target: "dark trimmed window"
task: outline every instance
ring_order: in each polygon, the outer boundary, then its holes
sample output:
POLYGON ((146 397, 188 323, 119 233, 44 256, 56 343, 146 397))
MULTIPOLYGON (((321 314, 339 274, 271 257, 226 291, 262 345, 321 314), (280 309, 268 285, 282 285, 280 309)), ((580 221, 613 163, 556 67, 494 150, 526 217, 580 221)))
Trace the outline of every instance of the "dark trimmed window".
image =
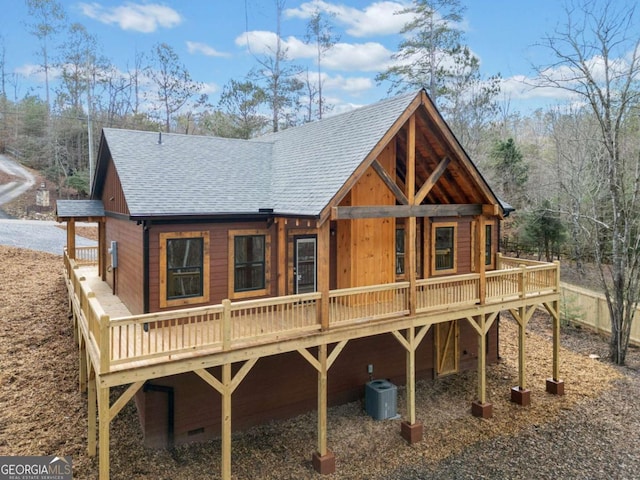
POLYGON ((266 269, 265 240, 265 235, 238 235, 234 237, 234 291, 239 292, 265 289, 265 273, 266 269))
POLYGON ((451 226, 435 227, 435 270, 451 270, 455 268, 454 250, 455 240, 455 227, 451 226))
POLYGON ((485 225, 485 265, 492 265, 492 225, 485 225))
POLYGON ((166 296, 167 300, 182 298, 199 297, 203 295, 203 266, 204 238, 170 238, 166 240, 166 261, 167 289, 166 296))
POLYGON ((396 275, 401 275, 405 273, 405 232, 404 228, 397 228, 395 232, 395 251, 396 267, 395 271, 396 275))

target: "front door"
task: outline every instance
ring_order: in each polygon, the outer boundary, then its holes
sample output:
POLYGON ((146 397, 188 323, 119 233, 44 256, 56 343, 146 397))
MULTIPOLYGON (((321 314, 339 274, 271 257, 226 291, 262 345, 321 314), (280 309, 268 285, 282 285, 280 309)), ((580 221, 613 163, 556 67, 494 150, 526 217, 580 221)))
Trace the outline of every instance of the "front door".
POLYGON ((295 245, 294 274, 294 285, 295 293, 299 294, 312 292, 316 291, 316 236, 307 236, 305 237, 296 237, 294 241, 295 245))

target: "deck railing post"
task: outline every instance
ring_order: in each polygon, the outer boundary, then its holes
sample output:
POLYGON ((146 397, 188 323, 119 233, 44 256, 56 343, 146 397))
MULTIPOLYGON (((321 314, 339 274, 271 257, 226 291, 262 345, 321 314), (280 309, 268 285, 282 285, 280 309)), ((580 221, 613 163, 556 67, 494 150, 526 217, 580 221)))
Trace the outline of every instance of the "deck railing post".
POLYGON ((519 279, 519 283, 520 297, 525 299, 526 295, 526 275, 527 271, 525 265, 520 265, 519 279))
POLYGON ((108 372, 110 368, 111 355, 110 340, 110 317, 107 315, 100 315, 99 319, 100 337, 100 373, 103 374, 108 372))
POLYGON ((560 289, 560 261, 556 260, 553 262, 556 268, 555 269, 555 286, 554 291, 559 293, 560 289))
POLYGON ((229 350, 231 346, 231 301, 228 299, 224 299, 222 302, 223 309, 222 328, 222 334, 223 350, 229 350))
POLYGON ((501 270, 503 267, 503 255, 501 252, 497 252, 496 257, 496 268, 497 270, 501 270))

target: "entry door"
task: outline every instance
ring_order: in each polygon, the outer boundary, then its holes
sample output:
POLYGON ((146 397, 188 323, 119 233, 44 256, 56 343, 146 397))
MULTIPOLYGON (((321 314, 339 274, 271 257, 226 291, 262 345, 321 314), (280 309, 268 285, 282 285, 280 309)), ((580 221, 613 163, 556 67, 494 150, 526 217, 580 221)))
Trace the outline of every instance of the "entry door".
POLYGON ((459 337, 458 320, 436 324, 436 332, 435 336, 436 350, 436 375, 441 376, 458 372, 459 364, 459 337))
POLYGON ((295 293, 307 293, 316 291, 316 246, 317 240, 315 236, 312 237, 295 237, 294 281, 295 293))

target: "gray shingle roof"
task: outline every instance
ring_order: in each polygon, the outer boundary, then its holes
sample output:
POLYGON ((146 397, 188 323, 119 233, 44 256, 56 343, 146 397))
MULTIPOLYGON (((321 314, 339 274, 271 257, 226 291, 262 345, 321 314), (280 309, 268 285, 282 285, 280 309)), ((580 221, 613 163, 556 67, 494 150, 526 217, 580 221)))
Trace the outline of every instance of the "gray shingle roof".
POLYGON ((270 208, 269 189, 272 145, 268 143, 204 136, 172 134, 162 134, 162 143, 158 143, 159 133, 112 129, 104 129, 104 135, 120 179, 130 213, 134 216, 157 215, 190 215, 258 212, 258 208, 270 208))
POLYGON ((172 134, 162 134, 162 143, 158 144, 159 133, 112 129, 104 129, 104 136, 119 176, 131 216, 172 215, 212 215, 257 213, 259 209, 269 208, 278 214, 318 216, 417 95, 413 92, 319 121, 250 140, 225 139, 216 137, 172 134))
POLYGON ((57 217, 62 218, 100 217, 105 215, 103 204, 102 200, 58 200, 56 203, 56 211, 57 217))
POLYGON ((261 141, 270 140, 274 142, 274 165, 271 180, 271 191, 274 210, 278 212, 317 215, 325 207, 406 109, 416 96, 416 91, 409 94, 396 97, 316 122, 261 137, 257 140, 261 141))

